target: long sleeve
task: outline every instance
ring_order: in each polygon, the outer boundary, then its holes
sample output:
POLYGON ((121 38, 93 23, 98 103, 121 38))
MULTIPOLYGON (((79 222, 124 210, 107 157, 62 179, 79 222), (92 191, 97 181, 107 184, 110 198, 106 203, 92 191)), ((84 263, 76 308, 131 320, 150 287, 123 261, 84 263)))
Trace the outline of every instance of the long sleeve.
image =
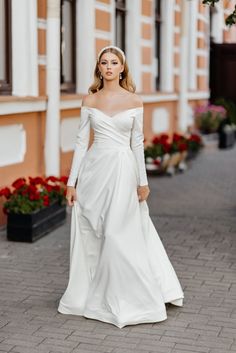
POLYGON ((139 174, 139 186, 148 185, 147 175, 146 170, 145 164, 144 149, 144 144, 143 123, 143 108, 139 109, 137 109, 137 111, 135 115, 131 132, 131 148, 134 154, 138 168, 139 174))
POLYGON ((77 179, 80 166, 86 152, 88 148, 90 135, 90 120, 88 110, 84 107, 82 105, 81 110, 81 115, 79 123, 78 131, 77 132, 75 146, 74 151, 71 168, 67 184, 67 186, 75 186, 76 179, 77 179))

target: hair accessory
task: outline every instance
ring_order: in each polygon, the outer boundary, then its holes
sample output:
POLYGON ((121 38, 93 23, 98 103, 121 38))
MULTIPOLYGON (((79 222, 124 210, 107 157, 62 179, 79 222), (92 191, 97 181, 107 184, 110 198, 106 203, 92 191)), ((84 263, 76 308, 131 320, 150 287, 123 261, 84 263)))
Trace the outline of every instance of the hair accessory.
POLYGON ((97 59, 98 62, 100 58, 100 57, 104 50, 111 48, 115 49, 121 54, 123 59, 123 63, 125 63, 126 58, 125 57, 125 53, 120 48, 116 46, 111 45, 109 46, 103 47, 98 54, 97 59))

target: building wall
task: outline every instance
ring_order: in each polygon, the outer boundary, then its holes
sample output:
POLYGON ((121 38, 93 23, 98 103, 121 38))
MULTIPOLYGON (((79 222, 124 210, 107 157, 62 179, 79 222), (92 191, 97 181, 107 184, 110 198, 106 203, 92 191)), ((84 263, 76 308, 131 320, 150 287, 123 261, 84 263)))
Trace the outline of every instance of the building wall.
MULTIPOLYGON (((209 96, 208 77, 210 28, 209 27, 209 7, 202 5, 201 1, 163 0, 161 6, 162 17, 161 30, 161 77, 159 90, 155 90, 155 77, 157 73, 157 64, 155 58, 155 50, 156 42, 154 20, 155 0, 134 0, 126 0, 127 7, 126 28, 126 54, 131 73, 144 103, 144 132, 146 141, 151 139, 154 134, 164 132, 171 134, 176 131, 183 132, 195 125, 190 110, 200 102, 207 100, 209 96)), ((0 158, 0 187, 9 185, 18 177, 48 174, 49 168, 45 161, 45 153, 53 154, 46 143, 46 120, 53 117, 49 110, 52 99, 47 88, 48 71, 47 64, 47 42, 50 26, 57 17, 56 8, 60 0, 22 0, 20 8, 17 0, 12 0, 12 11, 15 22, 12 30, 13 42, 13 60, 12 64, 14 73, 13 91, 11 96, 0 96, 0 133, 4 132, 8 138, 2 149, 4 157, 0 158), (17 162, 11 162, 11 152, 8 157, 7 143, 16 135, 15 151, 17 156, 19 144, 24 151, 17 162), (25 25, 32 30, 19 33, 21 13, 25 16, 25 25), (52 18, 49 16, 48 5, 53 7, 55 11, 52 18), (22 44, 25 50, 23 54, 20 48, 22 44)), ((57 102, 59 131, 59 158, 59 169, 54 168, 55 174, 69 174, 75 138, 75 131, 79 122, 81 101, 93 79, 93 72, 97 54, 102 47, 111 44, 115 44, 115 0, 77 0, 76 19, 76 93, 66 94, 59 94, 57 102)), ((232 2, 224 1, 217 5, 212 30, 215 41, 228 42, 236 42, 236 28, 227 29, 224 23, 224 18, 232 8, 232 2)), ((0 224, 5 223, 6 217, 0 213, 0 224)), ((90 144, 94 136, 92 130, 90 144)))

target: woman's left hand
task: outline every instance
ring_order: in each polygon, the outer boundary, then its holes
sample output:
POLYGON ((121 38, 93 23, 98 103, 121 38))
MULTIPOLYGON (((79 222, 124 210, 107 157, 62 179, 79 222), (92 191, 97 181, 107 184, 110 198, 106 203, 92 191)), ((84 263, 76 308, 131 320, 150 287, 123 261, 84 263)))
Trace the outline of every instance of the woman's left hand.
POLYGON ((146 200, 147 200, 148 196, 149 196, 150 190, 148 185, 144 185, 142 186, 138 186, 137 192, 138 194, 139 202, 146 200))

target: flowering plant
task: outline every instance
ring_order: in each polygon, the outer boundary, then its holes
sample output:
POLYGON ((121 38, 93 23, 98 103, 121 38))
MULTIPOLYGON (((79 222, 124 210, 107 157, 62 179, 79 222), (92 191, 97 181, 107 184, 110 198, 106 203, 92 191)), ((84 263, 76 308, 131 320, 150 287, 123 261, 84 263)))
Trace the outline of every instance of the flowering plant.
POLYGON ((146 165, 149 170, 153 170, 155 168, 168 167, 168 160, 177 152, 181 153, 182 151, 186 156, 186 153, 191 152, 198 152, 203 145, 201 137, 197 133, 192 133, 187 136, 175 133, 173 135, 172 142, 169 142, 169 136, 166 134, 162 134, 159 136, 154 136, 152 139, 150 144, 146 147, 144 151, 145 155, 145 159, 146 165))
POLYGON ((195 120, 197 128, 202 132, 205 133, 217 132, 218 129, 222 120, 226 118, 226 109, 222 106, 218 105, 208 104, 207 105, 199 106, 195 109, 195 120))
POLYGON ((9 187, 5 187, 0 190, 0 196, 4 196, 6 199, 3 206, 3 211, 5 214, 12 213, 30 214, 36 210, 41 209, 47 207, 54 202, 58 202, 61 204, 65 203, 66 184, 69 177, 63 176, 59 177, 50 176, 45 178, 41 177, 29 177, 28 181, 24 178, 18 178, 12 183, 13 191, 9 187))
POLYGON ((201 147, 203 147, 203 143, 201 137, 199 135, 195 133, 191 133, 189 137, 187 139, 187 147, 188 151, 194 152, 198 152, 201 147))

